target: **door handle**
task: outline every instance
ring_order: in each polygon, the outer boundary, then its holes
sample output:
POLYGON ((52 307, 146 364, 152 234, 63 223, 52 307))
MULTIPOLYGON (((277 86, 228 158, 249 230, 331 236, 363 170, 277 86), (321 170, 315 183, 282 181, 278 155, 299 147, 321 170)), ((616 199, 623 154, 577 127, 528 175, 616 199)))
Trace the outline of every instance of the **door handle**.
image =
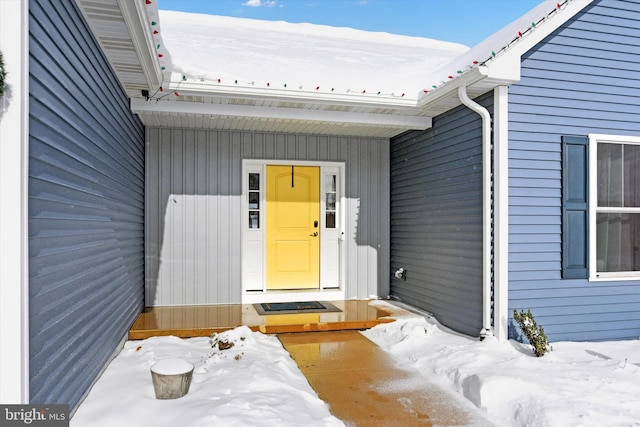
POLYGON ((317 237, 318 236, 318 232, 313 232, 315 233, 310 234, 310 236, 317 237))

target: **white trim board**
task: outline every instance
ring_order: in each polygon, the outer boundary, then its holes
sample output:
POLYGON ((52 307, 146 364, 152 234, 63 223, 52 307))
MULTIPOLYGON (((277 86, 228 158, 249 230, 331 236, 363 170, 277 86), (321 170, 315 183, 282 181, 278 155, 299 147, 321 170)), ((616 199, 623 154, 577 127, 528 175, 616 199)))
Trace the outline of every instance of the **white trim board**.
POLYGON ((29 320, 28 227, 28 158, 29 124, 28 49, 29 33, 27 1, 0 1, 0 49, 2 49, 7 75, 5 94, 0 100, 0 216, 0 313, 0 341, 3 347, 0 356, 0 402, 7 404, 24 404, 29 402, 29 320))

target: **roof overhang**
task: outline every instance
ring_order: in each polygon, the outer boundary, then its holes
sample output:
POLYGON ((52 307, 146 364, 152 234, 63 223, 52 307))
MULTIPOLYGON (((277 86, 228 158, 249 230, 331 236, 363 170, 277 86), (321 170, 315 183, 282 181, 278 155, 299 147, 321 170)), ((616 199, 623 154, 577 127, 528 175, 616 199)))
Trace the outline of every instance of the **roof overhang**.
POLYGON ((131 108, 147 126, 162 127, 181 127, 228 130, 281 132, 379 137, 389 138, 409 130, 423 130, 431 127, 432 118, 460 105, 458 88, 465 85, 468 96, 474 98, 490 91, 499 86, 508 86, 520 80, 521 56, 588 5, 593 0, 565 0, 562 6, 550 12, 535 26, 527 30, 507 46, 500 50, 498 55, 471 67, 433 90, 414 98, 377 96, 373 94, 321 94, 308 91, 304 92, 279 91, 273 88, 247 88, 192 82, 162 74, 151 30, 151 22, 143 0, 76 0, 131 100, 131 108))
POLYGON ((490 58, 482 64, 477 65, 434 90, 423 95, 418 102, 418 107, 422 113, 434 117, 462 104, 457 94, 459 87, 466 86, 468 95, 472 99, 490 91, 499 86, 508 86, 521 80, 522 56, 590 4, 594 0, 570 0, 565 2, 563 6, 549 12, 541 21, 524 32, 509 45, 504 47, 495 57, 490 58))
POLYGON ((159 62, 154 50, 154 44, 149 30, 150 26, 148 15, 144 11, 143 1, 137 0, 75 0, 91 30, 98 41, 111 66, 129 97, 138 96, 142 90, 154 90, 160 86, 162 78, 159 62))
POLYGON ((166 89, 149 97, 131 98, 131 110, 140 116, 145 124, 152 126, 167 126, 209 128, 227 130, 260 131, 264 130, 356 136, 390 137, 411 129, 422 130, 431 127, 431 117, 420 113, 416 107, 416 101, 400 97, 383 97, 361 94, 325 94, 309 91, 296 91, 294 95, 289 91, 271 88, 253 89, 205 85, 193 82, 179 81, 170 89, 166 89))
POLYGON ((178 78, 172 84, 170 75, 162 72, 152 33, 152 24, 148 7, 144 0, 75 0, 130 99, 132 112, 137 113, 145 125, 161 127, 182 127, 229 130, 287 132, 388 138, 412 129, 422 130, 431 127, 431 117, 421 114, 416 107, 416 100, 403 97, 382 97, 371 94, 332 94, 324 95, 309 91, 298 91, 292 95, 291 91, 280 91, 276 89, 243 88, 221 85, 207 86, 198 82, 186 82, 178 78))
POLYGON ((300 126, 316 126, 326 128, 321 133, 355 133, 372 136, 390 136, 411 129, 426 129, 431 127, 431 117, 414 114, 393 114, 377 113, 369 111, 360 112, 351 110, 347 111, 340 111, 329 109, 308 109, 304 103, 298 107, 268 106, 209 103, 182 102, 178 101, 147 101, 143 99, 131 99, 131 108, 133 112, 143 117, 143 121, 154 121, 150 116, 158 116, 167 115, 172 116, 175 120, 180 117, 193 117, 202 124, 233 120, 240 120, 246 122, 257 120, 256 127, 252 127, 245 123, 239 127, 243 130, 256 130, 261 127, 259 122, 286 123, 296 123, 300 126), (332 131, 328 127, 333 125, 338 127, 332 131), (351 127, 350 131, 343 129, 351 127))

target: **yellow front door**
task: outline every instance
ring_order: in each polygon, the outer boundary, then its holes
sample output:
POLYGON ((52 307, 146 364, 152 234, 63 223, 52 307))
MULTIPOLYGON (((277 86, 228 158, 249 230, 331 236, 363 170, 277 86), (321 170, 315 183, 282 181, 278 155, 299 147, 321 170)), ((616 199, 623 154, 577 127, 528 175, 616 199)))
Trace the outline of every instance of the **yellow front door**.
POLYGON ((320 205, 319 167, 297 166, 267 166, 266 213, 266 238, 267 242, 266 253, 267 266, 266 285, 267 289, 302 289, 319 288, 320 248, 320 229, 319 225, 320 205))

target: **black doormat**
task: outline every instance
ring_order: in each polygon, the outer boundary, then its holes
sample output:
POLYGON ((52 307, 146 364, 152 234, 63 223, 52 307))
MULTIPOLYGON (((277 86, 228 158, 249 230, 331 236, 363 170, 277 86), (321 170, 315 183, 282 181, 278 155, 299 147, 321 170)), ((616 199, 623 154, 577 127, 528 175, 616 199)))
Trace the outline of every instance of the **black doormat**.
POLYGON ((293 302, 271 303, 258 303, 253 305, 259 315, 264 315, 283 314, 306 313, 340 312, 341 310, 329 302, 323 301, 305 301, 303 302, 293 302))

